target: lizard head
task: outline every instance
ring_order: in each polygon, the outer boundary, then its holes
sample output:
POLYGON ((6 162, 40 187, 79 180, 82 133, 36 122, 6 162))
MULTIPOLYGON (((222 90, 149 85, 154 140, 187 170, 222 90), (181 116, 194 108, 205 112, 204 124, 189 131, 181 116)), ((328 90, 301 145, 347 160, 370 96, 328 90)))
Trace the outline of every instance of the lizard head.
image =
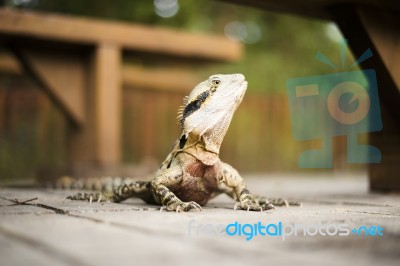
POLYGON ((233 115, 242 100, 247 88, 247 82, 243 74, 228 74, 226 75, 219 74, 211 76, 206 80, 197 85, 189 95, 184 98, 183 106, 178 110, 178 119, 183 131, 183 136, 187 138, 190 135, 204 141, 205 148, 212 152, 219 153, 219 149, 223 139, 231 121, 233 115))

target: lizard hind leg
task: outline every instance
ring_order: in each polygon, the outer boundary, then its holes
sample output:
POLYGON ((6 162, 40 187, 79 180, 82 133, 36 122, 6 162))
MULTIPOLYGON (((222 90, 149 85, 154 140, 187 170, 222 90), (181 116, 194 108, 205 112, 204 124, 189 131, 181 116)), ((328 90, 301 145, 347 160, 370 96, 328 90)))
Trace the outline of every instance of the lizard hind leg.
POLYGON ((80 200, 92 202, 92 201, 103 202, 120 202, 133 197, 141 198, 143 200, 148 203, 155 203, 151 191, 151 187, 150 182, 142 181, 129 181, 131 182, 126 182, 117 186, 110 191, 95 192, 89 193, 84 193, 80 192, 66 198, 67 199, 76 200, 80 200))

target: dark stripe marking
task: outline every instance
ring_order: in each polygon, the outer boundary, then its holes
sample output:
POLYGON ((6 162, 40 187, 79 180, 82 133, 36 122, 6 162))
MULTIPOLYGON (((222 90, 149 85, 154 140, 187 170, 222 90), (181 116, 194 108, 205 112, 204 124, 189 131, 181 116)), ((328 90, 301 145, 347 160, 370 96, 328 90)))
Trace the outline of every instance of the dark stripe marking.
POLYGON ((181 149, 185 146, 187 139, 185 135, 182 135, 182 136, 179 141, 179 148, 181 149))
POLYGON ((194 100, 187 105, 185 106, 182 117, 181 122, 182 126, 183 124, 185 119, 190 115, 199 109, 206 99, 210 96, 210 92, 207 90, 202 93, 194 100))
POLYGON ((164 204, 168 203, 176 196, 171 192, 168 196, 163 199, 162 202, 164 204))

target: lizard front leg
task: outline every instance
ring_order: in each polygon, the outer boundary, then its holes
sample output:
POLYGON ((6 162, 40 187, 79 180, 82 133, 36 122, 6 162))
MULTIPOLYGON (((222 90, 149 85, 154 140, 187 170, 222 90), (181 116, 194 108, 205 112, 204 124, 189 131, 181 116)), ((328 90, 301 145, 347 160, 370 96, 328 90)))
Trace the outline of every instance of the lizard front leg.
POLYGON ((262 204, 255 200, 253 195, 249 191, 246 187, 243 178, 239 174, 233 167, 226 163, 222 163, 222 172, 219 178, 219 182, 224 184, 231 189, 230 192, 231 196, 239 202, 235 205, 235 209, 239 208, 245 210, 261 211, 270 209, 274 209, 274 206, 267 201, 262 204))
POLYGON ((161 204, 166 210, 179 212, 182 211, 188 211, 192 209, 202 210, 201 206, 197 203, 193 201, 188 202, 184 202, 179 199, 168 187, 179 186, 183 179, 183 173, 182 169, 180 165, 176 165, 169 168, 164 168, 159 170, 155 179, 151 183, 153 195, 157 203, 161 204))

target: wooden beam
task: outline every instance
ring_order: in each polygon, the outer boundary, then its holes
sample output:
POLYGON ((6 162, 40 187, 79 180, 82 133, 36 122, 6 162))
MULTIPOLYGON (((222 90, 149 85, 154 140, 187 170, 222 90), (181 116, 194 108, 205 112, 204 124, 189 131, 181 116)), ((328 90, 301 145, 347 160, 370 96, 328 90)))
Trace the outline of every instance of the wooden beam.
MULTIPOLYGON (((72 55, 66 55, 41 51, 30 50, 26 50, 20 47, 13 45, 7 46, 18 60, 23 72, 30 76, 49 97, 60 109, 71 122, 74 126, 81 127, 84 123, 84 116, 83 93, 85 86, 85 70, 80 57, 76 57, 72 55)), ((21 71, 21 69, 14 66, 14 71, 21 71)))
POLYGON ((150 27, 125 23, 110 22, 69 16, 63 16, 39 12, 20 11, 4 8, 0 10, 0 35, 31 37, 32 38, 58 41, 72 43, 94 45, 98 43, 114 43, 123 49, 166 54, 177 56, 189 57, 216 60, 223 60, 232 61, 240 59, 242 54, 242 44, 231 41, 224 37, 201 34, 191 34, 175 30, 150 27))
POLYGON ((375 47, 385 66, 396 86, 400 93, 400 31, 399 33, 400 25, 400 20, 396 15, 385 12, 363 8, 358 8, 358 12, 361 20, 375 47))
MULTIPOLYGON (((179 92, 188 93, 201 81, 197 76, 193 74, 193 71, 180 69, 152 69, 126 64, 122 65, 121 73, 122 85, 125 87, 135 89, 146 89, 170 92, 179 92)), ((23 71, 15 58, 7 54, 0 54, 0 72, 10 73, 11 74, 22 75, 23 71)), ((66 84, 70 84, 68 81, 66 84)))
POLYGON ((62 104, 67 111, 69 115, 78 126, 83 126, 85 122, 84 97, 84 91, 87 85, 86 83, 85 76, 84 62, 80 56, 71 54, 49 53, 49 51, 35 51, 27 48, 24 52, 26 57, 35 71, 47 85, 51 92, 62 104))
POLYGON ((396 24, 391 25, 386 22, 388 17, 393 16, 392 23, 396 16, 374 10, 370 10, 370 14, 373 18, 370 19, 365 16, 365 9, 356 8, 352 6, 338 6, 331 11, 336 15, 335 20, 343 34, 348 40, 350 46, 356 58, 362 55, 366 49, 370 48, 374 56, 360 64, 361 68, 366 69, 375 69, 377 73, 379 92, 381 103, 385 105, 395 120, 400 124, 400 109, 398 105, 400 101, 400 91, 398 88, 399 83, 396 82, 398 66, 400 62, 397 58, 399 53, 398 49, 398 45, 391 45, 390 43, 396 43, 400 35, 396 28, 396 24), (381 34, 387 31, 391 31, 391 34, 381 34), (369 28, 373 24, 375 24, 375 29, 369 28), (366 25, 366 20, 369 20, 369 26, 366 25))
POLYGON ((16 59, 10 55, 8 54, 0 54, 0 72, 8 73, 11 74, 18 75, 22 74, 23 71, 20 65, 16 59))
POLYGON ((96 161, 101 166, 113 166, 120 163, 121 153, 121 128, 122 106, 120 79, 121 51, 117 45, 104 43, 96 47, 94 59, 94 74, 95 98, 96 138, 96 161))

